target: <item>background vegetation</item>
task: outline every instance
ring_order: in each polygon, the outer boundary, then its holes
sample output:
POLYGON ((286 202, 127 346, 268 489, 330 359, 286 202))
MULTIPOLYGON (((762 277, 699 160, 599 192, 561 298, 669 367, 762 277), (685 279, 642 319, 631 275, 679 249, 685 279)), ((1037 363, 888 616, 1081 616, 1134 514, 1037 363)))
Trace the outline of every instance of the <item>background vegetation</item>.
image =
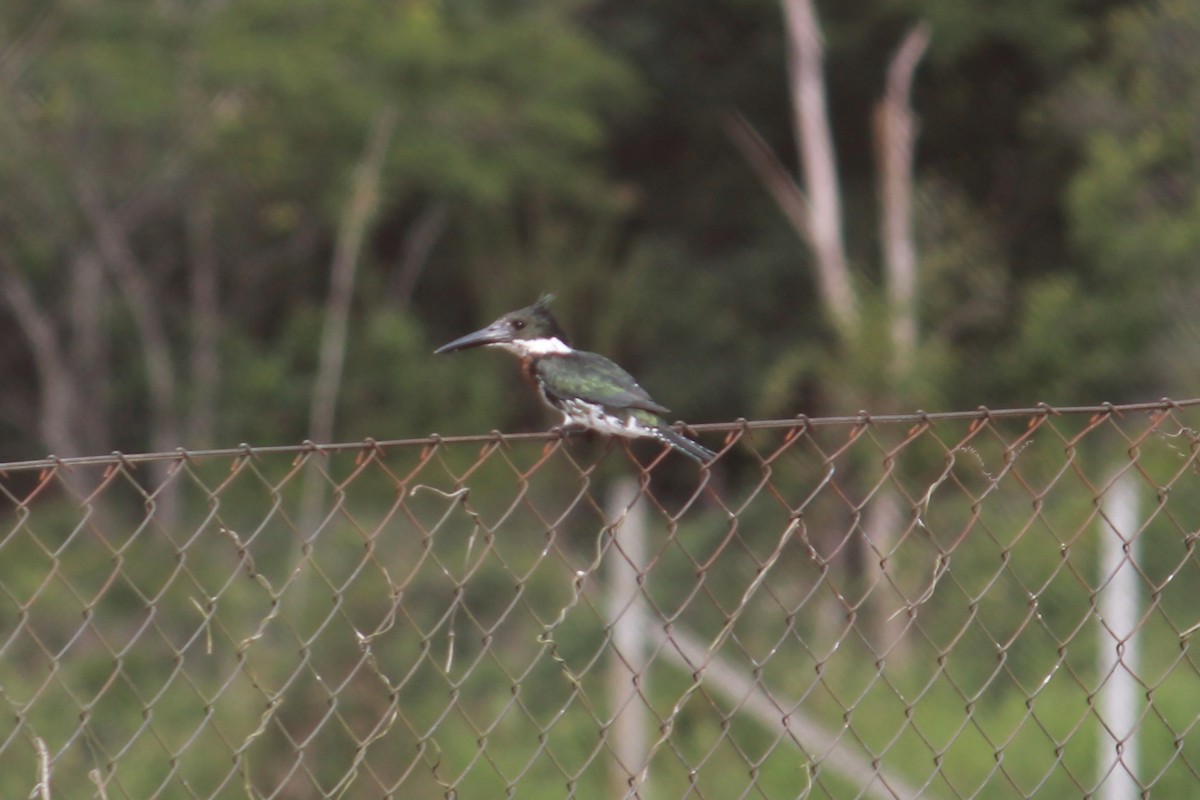
MULTIPOLYGON (((1200 2, 1110 0, 817 2, 842 241, 856 311, 846 318, 830 303, 813 240, 779 199, 807 183, 795 111, 793 4, 776 0, 503 2, 488 0, 167 0, 151 3, 5 0, 0 18, 0 461, 85 454, 525 430, 552 424, 503 356, 475 353, 433 358, 434 347, 548 291, 576 344, 611 355, 688 421, 1115 401, 1195 396, 1200 249, 1200 2), (917 273, 910 308, 892 293, 895 245, 881 225, 887 168, 877 124, 899 47, 925 31, 907 97, 917 121, 908 224, 917 273), (914 338, 894 333, 910 311, 914 338)), ((309 553, 305 524, 329 511, 283 461, 237 473, 214 516, 211 494, 231 465, 196 465, 151 507, 143 497, 167 472, 122 473, 93 505, 71 494, 102 475, 66 476, 29 507, 30 474, 0 480, 7 530, 0 542, 0 682, 15 721, 0 730, 5 796, 27 794, 35 763, 30 730, 50 740, 66 796, 87 796, 86 770, 128 763, 108 796, 168 796, 186 781, 201 796, 336 787, 352 763, 377 770, 375 788, 493 797, 510 784, 560 797, 565 774, 585 793, 600 780, 595 709, 582 710, 564 666, 597 696, 603 681, 583 668, 605 645, 602 614, 584 603, 562 622, 554 658, 533 644, 569 597, 570 575, 590 555, 611 479, 626 469, 624 454, 585 440, 529 487, 496 457, 466 481, 484 515, 508 508, 516 485, 537 501, 508 523, 535 538, 510 552, 493 542, 460 586, 450 565, 469 563, 471 522, 428 496, 401 503, 418 451, 392 453, 391 473, 364 480, 309 553), (381 708, 404 708, 399 761, 354 748, 381 708), (296 744, 322 717, 321 681, 344 678, 343 733, 296 744), (369 671, 350 632, 372 630, 401 586, 405 619, 388 629, 369 671), (472 651, 514 578, 523 595, 502 623, 514 649, 472 651), (470 618, 455 662, 474 666, 460 686, 443 651, 448 607, 470 618), (539 570, 543 538, 583 491, 582 512, 562 521, 563 551, 539 570), (220 524, 248 535, 265 584, 251 575, 220 524), (328 755, 327 772, 282 774, 304 748, 328 755), (515 675, 547 691, 516 714, 509 700, 515 675), (253 736, 278 693, 289 704, 263 736, 253 736), (487 748, 478 744, 485 719, 506 718, 487 748), (462 690, 461 713, 446 714, 445 694, 462 690), (600 465, 581 482, 573 459, 600 465)), ((892 465, 866 440, 839 461, 840 495, 804 512, 836 564, 823 571, 799 547, 756 600, 735 659, 771 646, 771 624, 792 626, 764 679, 830 725, 843 718, 894 769, 939 760, 938 795, 990 790, 1061 796, 1092 785, 1100 725, 1092 714, 1097 545, 1087 537, 1107 475, 1133 452, 1120 436, 1077 454, 1062 436, 1042 436, 1032 449, 960 452, 953 500, 927 506, 927 535, 907 528, 948 457, 928 436, 892 465), (876 552, 895 553, 888 579, 910 590, 950 546, 963 548, 914 648, 880 667, 875 647, 890 635, 876 552), (984 493, 995 465, 1020 455, 1025 469, 984 493), (1037 494, 1065 473, 1075 476, 1061 494, 1037 494), (846 597, 862 599, 862 614, 844 618, 846 597)), ((1197 566, 1181 537, 1200 526, 1186 498, 1142 531, 1160 545, 1142 575, 1154 598, 1145 769, 1164 791, 1185 793, 1196 772, 1180 733, 1195 723, 1191 660, 1178 654, 1197 566)), ((820 453, 799 447, 771 476, 783 506, 761 487, 763 443, 735 447, 715 474, 749 558, 712 561, 713 588, 686 622, 712 637, 789 517, 825 475, 820 453)), ((793 751, 716 704, 687 708, 676 758, 656 769, 664 796, 682 796, 702 762, 704 796, 736 796, 751 762, 758 792, 792 798, 803 789, 793 751)), ((730 531, 720 509, 707 505, 685 520, 656 519, 670 535, 651 595, 665 608, 689 602, 701 562, 730 531)), ((1141 467, 1147 496, 1195 478, 1187 443, 1157 436, 1141 467)), ((668 505, 688 496, 693 474, 671 459, 655 472, 655 491, 668 505)), ((433 486, 453 493, 476 453, 448 447, 433 486)), ((649 702, 667 715, 688 677, 664 670, 649 702)), ((857 796, 832 773, 814 784, 828 796, 857 796)))
POLYGON ((731 137, 727 115, 740 112, 787 165, 794 164, 783 14, 775 0, 687 3, 289 2, 45 3, 15 1, 0 10, 0 274, 4 280, 0 452, 11 458, 240 443, 288 443, 322 433, 339 439, 543 427, 547 417, 529 402, 498 400, 519 388, 510 363, 480 355, 430 359, 431 348, 549 290, 569 332, 582 344, 625 362, 653 392, 691 421, 871 410, 1082 403, 1190 395, 1197 337, 1191 321, 1196 245, 1196 4, 1047 1, 1036 5, 898 0, 821 7, 827 92, 841 185, 846 255, 867 307, 879 282, 878 169, 871 118, 904 27, 920 19, 930 24, 930 47, 914 78, 912 103, 918 116, 913 223, 919 266, 917 376, 902 386, 872 386, 890 357, 885 338, 867 329, 859 346, 839 342, 814 281, 812 257, 731 137), (321 360, 332 304, 345 307, 344 364, 321 360))

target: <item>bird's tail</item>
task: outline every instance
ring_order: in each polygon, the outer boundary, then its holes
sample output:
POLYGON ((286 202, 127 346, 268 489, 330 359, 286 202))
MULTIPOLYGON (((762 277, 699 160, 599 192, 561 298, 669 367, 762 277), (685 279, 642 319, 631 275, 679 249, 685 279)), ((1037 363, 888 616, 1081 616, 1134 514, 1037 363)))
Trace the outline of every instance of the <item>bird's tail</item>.
POLYGON ((669 445, 691 458, 702 464, 706 464, 716 457, 716 453, 670 428, 664 427, 656 427, 654 431, 656 438, 669 445))

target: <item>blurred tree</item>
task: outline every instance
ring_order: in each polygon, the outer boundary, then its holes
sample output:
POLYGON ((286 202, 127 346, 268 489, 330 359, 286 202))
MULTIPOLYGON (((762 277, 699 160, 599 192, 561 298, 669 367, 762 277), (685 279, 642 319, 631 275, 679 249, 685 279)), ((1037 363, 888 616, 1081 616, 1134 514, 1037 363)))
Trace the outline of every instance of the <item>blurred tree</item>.
MULTIPOLYGON (((0 171, 4 280, 21 282, 0 307, 5 325, 21 332, 0 344, 0 364, 18 388, 0 403, 3 437, 29 455, 260 439, 268 423, 244 409, 243 391, 290 400, 269 425, 289 420, 284 439, 303 437, 321 327, 309 325, 311 308, 325 306, 339 230, 372 123, 387 105, 398 114, 354 274, 345 374, 337 389, 368 397, 362 373, 363 305, 418 313, 423 326, 379 324, 377 331, 406 331, 397 351, 419 353, 423 328, 434 343, 550 289, 560 293, 563 318, 582 344, 617 357, 690 420, 847 410, 828 378, 838 365, 878 376, 888 353, 848 360, 834 353, 804 252, 721 125, 729 111, 740 111, 794 171, 782 21, 777 0, 720 0, 701 9, 680 0, 649 4, 607 0, 543 7, 475 1, 446 4, 260 0, 131 6, 116 3, 42 4, 19 0, 0 8, 0 171)), ((1051 388, 1047 374, 1066 358, 1096 353, 1092 334, 1048 337, 1039 321, 1069 287, 1096 284, 1066 240, 1064 192, 1083 140, 1037 122, 1043 96, 1066 69, 1102 54, 1094 27, 1116 0, 989 5, 924 0, 882 0, 859 7, 823 3, 830 124, 840 185, 845 261, 869 282, 883 286, 871 118, 896 41, 913 18, 927 18, 935 36, 912 101, 921 114, 912 223, 923 275, 918 315, 921 367, 903 399, 878 386, 873 396, 925 406, 1117 397, 1122 372, 1096 361, 1094 378, 1051 388), (1030 277, 1047 277, 1044 298, 1030 277)), ((484 359, 444 376, 430 358, 405 365, 414 385, 451 380, 450 398, 498 392, 511 371, 484 359)), ((452 424, 463 429, 545 423, 531 415, 447 413, 424 423, 397 415, 374 435, 452 424)))
MULTIPOLYGON (((571 9, 500 9, 486 2, 451 4, 252 0, 242 3, 163 4, 150 8, 120 4, 6 4, 0 12, 0 103, 9 110, 0 126, 0 176, 7 188, 0 205, 0 272, 8 289, 5 315, 28 346, 3 351, 8 373, 38 378, 10 381, 10 387, 38 385, 39 399, 18 388, 24 399, 4 404, 11 429, 27 454, 45 446, 60 454, 149 447, 161 450, 244 437, 259 440, 258 423, 239 431, 222 424, 225 409, 240 406, 244 387, 227 383, 242 371, 226 363, 234 355, 260 349, 257 360, 283 357, 277 342, 297 308, 324 304, 325 271, 343 209, 355 197, 350 178, 372 124, 383 107, 395 108, 395 126, 381 167, 380 190, 364 196, 388 226, 499 207, 532 190, 562 197, 601 196, 608 190, 589 160, 604 140, 605 116, 634 96, 632 75, 578 31, 571 9), (40 419, 39 444, 20 435, 40 419)), ((278 399, 305 397, 286 385, 314 367, 307 357, 271 370, 278 399)), ((362 230, 365 246, 343 252, 386 272, 371 230, 362 230)), ((412 282, 418 250, 411 248, 405 281, 412 282)))
MULTIPOLYGON (((915 19, 926 20, 932 32, 930 52, 912 92, 918 120, 913 226, 922 262, 920 329, 936 333, 922 340, 920 369, 902 404, 923 406, 1021 403, 1040 396, 1038 377, 995 368, 1013 349, 1025 299, 1020 287, 1028 276, 1073 273, 1079 264, 1068 246, 1063 197, 1079 153, 1077 143, 1038 122, 1038 108, 1069 68, 1095 56, 1105 12, 1121 0, 1052 0, 1031 10, 1026 4, 889 0, 865 4, 818 3, 824 37, 828 107, 840 187, 846 260, 868 282, 882 284, 881 230, 877 224, 877 175, 872 119, 897 42, 915 19)), ((645 74, 653 99, 644 114, 622 120, 612 151, 615 169, 634 197, 620 264, 653 263, 630 286, 604 317, 638 322, 637 336, 624 332, 617 344, 626 363, 645 362, 640 372, 651 385, 689 385, 689 419, 723 418, 770 413, 844 413, 847 409, 825 380, 845 358, 829 357, 831 339, 803 253, 795 247, 795 236, 730 141, 721 121, 730 110, 742 113, 787 167, 796 170, 780 8, 778 0, 722 0, 699 9, 687 2, 637 3, 609 0, 590 13, 593 24, 645 74), (671 343, 679 358, 657 359, 640 342, 671 343)), ((878 362, 859 361, 865 371, 879 375, 878 362)))

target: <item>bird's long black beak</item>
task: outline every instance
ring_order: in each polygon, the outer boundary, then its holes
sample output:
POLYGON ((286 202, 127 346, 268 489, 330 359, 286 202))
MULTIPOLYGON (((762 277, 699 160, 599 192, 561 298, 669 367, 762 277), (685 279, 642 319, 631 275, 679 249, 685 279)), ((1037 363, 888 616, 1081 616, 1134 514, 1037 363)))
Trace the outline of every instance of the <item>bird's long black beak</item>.
POLYGON ((439 354, 467 349, 484 345, 501 343, 511 341, 511 335, 506 328, 499 321, 487 327, 454 340, 436 349, 434 353, 439 354))

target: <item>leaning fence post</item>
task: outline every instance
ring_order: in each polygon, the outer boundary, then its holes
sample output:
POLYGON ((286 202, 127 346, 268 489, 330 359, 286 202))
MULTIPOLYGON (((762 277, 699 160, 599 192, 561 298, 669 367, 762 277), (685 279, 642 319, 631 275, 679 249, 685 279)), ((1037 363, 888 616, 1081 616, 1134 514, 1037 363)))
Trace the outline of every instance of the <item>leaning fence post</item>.
POLYGON ((1103 496, 1099 530, 1101 557, 1097 604, 1100 627, 1097 670, 1100 681, 1098 711, 1103 728, 1098 739, 1098 800, 1132 800, 1141 796, 1141 789, 1136 778, 1137 758, 1136 736, 1139 714, 1137 668, 1139 661, 1137 630, 1140 611, 1140 582, 1137 568, 1139 520, 1138 495, 1134 472, 1128 471, 1112 482, 1103 496))
POLYGON ((649 720, 646 699, 647 645, 644 628, 648 616, 642 588, 643 571, 646 565, 647 539, 645 503, 636 480, 625 477, 615 485, 608 500, 607 514, 612 540, 605 571, 607 596, 606 617, 611 645, 606 678, 611 718, 607 727, 607 741, 612 757, 609 769, 610 797, 622 798, 639 797, 648 773, 649 720))

